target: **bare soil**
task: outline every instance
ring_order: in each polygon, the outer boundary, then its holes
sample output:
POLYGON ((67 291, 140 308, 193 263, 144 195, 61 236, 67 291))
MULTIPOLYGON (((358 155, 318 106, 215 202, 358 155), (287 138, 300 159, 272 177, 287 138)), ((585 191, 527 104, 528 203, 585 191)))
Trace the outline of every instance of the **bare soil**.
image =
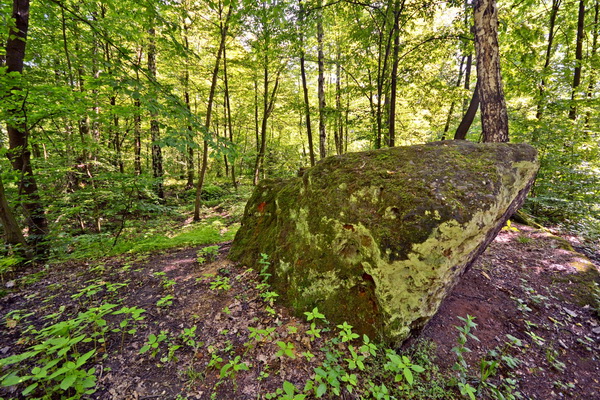
MULTIPOLYGON (((275 304, 272 312, 257 286, 261 280, 255 272, 234 264, 226 259, 230 244, 222 242, 216 262, 198 264, 197 248, 177 250, 146 256, 125 256, 90 262, 70 262, 39 269, 26 276, 5 283, 4 296, 0 298, 0 358, 24 352, 32 343, 31 335, 25 332, 30 325, 39 329, 49 323, 45 315, 59 313, 58 320, 67 318, 104 303, 143 308, 145 317, 134 334, 108 333, 90 365, 96 367, 97 391, 87 398, 102 399, 257 399, 280 388, 285 380, 301 389, 325 356, 319 349, 335 334, 333 330, 312 342, 306 332, 310 327, 306 320, 275 304), (235 379, 221 379, 220 367, 238 356, 250 369, 237 371, 235 379), (151 334, 157 335, 166 334, 154 357, 151 351, 139 354, 151 334), (277 341, 293 344, 293 358, 279 355, 277 341), (271 338, 250 337, 250 328, 259 329, 274 328, 271 338), (181 333, 194 327, 196 346, 187 345, 181 333), (156 306, 166 296, 173 296, 171 305, 156 306), (98 292, 82 290, 98 284, 98 292), (309 362, 302 353, 315 354, 309 362)), ((527 399, 600 399, 600 324, 593 282, 598 282, 598 253, 575 237, 560 238, 544 231, 514 224, 515 230, 503 230, 473 267, 462 278, 437 314, 423 330, 404 344, 403 351, 411 353, 411 347, 428 340, 435 344, 434 363, 440 368, 436 376, 446 384, 457 374, 452 368, 457 359, 452 349, 457 345, 458 327, 464 324, 458 317, 474 316, 477 327, 472 333, 480 340, 471 339, 467 344, 471 351, 467 356, 475 384, 480 362, 493 350, 520 360, 516 369, 501 367, 493 378, 497 383, 510 376, 516 379, 519 392, 527 399), (520 339, 522 347, 506 347, 507 335, 520 339), (581 254, 569 249, 569 245, 584 247, 594 266, 581 254)), ((0 398, 19 398, 22 387, 0 388, 0 398)), ((448 387, 444 398, 461 398, 456 388, 448 387)), ((118 326, 119 316, 107 316, 108 327, 118 326)), ((344 392, 339 398, 352 399, 358 397, 344 392)))

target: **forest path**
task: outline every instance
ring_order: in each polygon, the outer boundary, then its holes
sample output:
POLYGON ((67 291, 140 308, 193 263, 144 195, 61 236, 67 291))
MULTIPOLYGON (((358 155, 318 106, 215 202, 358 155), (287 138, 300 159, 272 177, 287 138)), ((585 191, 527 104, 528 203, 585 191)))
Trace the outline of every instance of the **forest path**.
MULTIPOLYGON (((112 399, 209 399, 256 399, 258 395, 273 392, 287 380, 300 389, 326 355, 320 350, 337 332, 336 328, 317 339, 309 334, 310 326, 303 318, 296 318, 285 308, 270 304, 269 291, 260 287, 261 278, 253 271, 235 265, 226 259, 231 242, 218 244, 218 254, 212 262, 198 263, 199 248, 167 251, 159 254, 124 256, 91 262, 66 262, 24 277, 0 299, 0 318, 8 328, 0 330, 0 358, 24 351, 27 325, 40 327, 49 321, 43 316, 58 313, 59 320, 107 303, 145 309, 144 318, 134 334, 106 333, 106 343, 98 348, 95 364, 98 390, 91 398, 112 399), (235 362, 250 367, 224 379, 219 369, 228 362, 235 362), (162 338, 156 349, 139 354, 151 335, 162 338), (292 346, 293 357, 276 355, 281 348, 278 342, 292 346)), ((403 347, 415 362, 418 356, 410 346, 425 338, 435 343, 437 372, 429 364, 424 381, 453 376, 456 355, 450 350, 457 345, 458 330, 454 327, 465 325, 458 317, 474 316, 478 326, 472 332, 480 341, 470 340, 465 346, 473 350, 466 355, 471 378, 478 373, 480 361, 497 347, 494 358, 503 361, 489 382, 501 386, 511 376, 525 398, 538 399, 564 398, 593 399, 600 393, 600 321, 597 309, 600 293, 592 283, 598 279, 598 272, 583 272, 577 269, 588 262, 581 254, 569 250, 569 241, 580 246, 575 237, 561 238, 529 227, 514 224, 511 230, 503 230, 471 269, 465 274, 419 337, 410 339, 403 347), (521 346, 510 346, 508 335, 520 341, 521 346), (506 360, 516 360, 513 369, 506 367, 506 360)), ((107 315, 108 327, 118 326, 119 316, 107 315)), ((16 394, 11 388, 1 388, 0 395, 9 398, 16 394)), ((452 398, 457 392, 447 388, 438 398, 452 398)), ((432 391, 424 397, 434 399, 432 391)))

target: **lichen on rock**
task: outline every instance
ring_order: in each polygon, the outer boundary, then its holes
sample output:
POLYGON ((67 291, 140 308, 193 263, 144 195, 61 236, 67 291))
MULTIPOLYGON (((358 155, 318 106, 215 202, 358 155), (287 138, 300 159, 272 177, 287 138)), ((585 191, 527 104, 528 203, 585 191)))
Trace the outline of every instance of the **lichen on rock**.
POLYGON ((230 255, 231 259, 256 268, 260 253, 268 254, 271 261, 271 284, 285 302, 300 312, 317 307, 333 322, 348 321, 357 331, 387 342, 400 342, 414 330, 419 329, 434 315, 442 301, 461 275, 492 240, 508 218, 522 203, 538 168, 535 149, 528 145, 496 143, 477 144, 464 141, 446 141, 413 146, 400 147, 328 157, 296 178, 285 180, 265 180, 258 185, 246 207, 242 225, 235 238, 230 255))

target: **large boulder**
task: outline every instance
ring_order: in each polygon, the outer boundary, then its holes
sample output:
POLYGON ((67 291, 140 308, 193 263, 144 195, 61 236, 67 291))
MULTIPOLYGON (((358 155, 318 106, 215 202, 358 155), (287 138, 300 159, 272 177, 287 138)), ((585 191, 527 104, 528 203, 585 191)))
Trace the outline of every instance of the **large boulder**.
POLYGON ((419 145, 345 154, 324 159, 297 178, 285 180, 267 180, 260 183, 247 204, 241 226, 232 245, 230 256, 233 260, 257 268, 261 253, 268 254, 270 261, 271 284, 285 302, 299 312, 318 307, 332 322, 348 321, 357 331, 387 342, 398 343, 406 338, 412 330, 419 329, 433 316, 458 279, 493 239, 513 212, 522 204, 538 169, 536 150, 529 145, 494 143, 477 144, 465 141, 445 141, 419 145))

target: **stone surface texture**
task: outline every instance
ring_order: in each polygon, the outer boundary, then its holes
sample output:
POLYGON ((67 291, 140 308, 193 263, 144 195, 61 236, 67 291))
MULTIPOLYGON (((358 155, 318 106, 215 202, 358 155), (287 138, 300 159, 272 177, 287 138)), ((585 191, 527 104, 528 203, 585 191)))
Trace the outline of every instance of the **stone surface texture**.
POLYGON ((509 217, 522 204, 539 167, 535 148, 524 144, 489 143, 477 144, 465 141, 444 141, 426 144, 346 154, 327 158, 307 170, 299 177, 286 180, 265 180, 258 185, 246 207, 241 227, 233 243, 230 258, 257 270, 261 252, 270 256, 270 283, 283 301, 299 313, 317 307, 334 323, 349 322, 358 332, 388 343, 399 343, 421 327, 435 314, 443 300, 461 276, 493 239, 509 217))

